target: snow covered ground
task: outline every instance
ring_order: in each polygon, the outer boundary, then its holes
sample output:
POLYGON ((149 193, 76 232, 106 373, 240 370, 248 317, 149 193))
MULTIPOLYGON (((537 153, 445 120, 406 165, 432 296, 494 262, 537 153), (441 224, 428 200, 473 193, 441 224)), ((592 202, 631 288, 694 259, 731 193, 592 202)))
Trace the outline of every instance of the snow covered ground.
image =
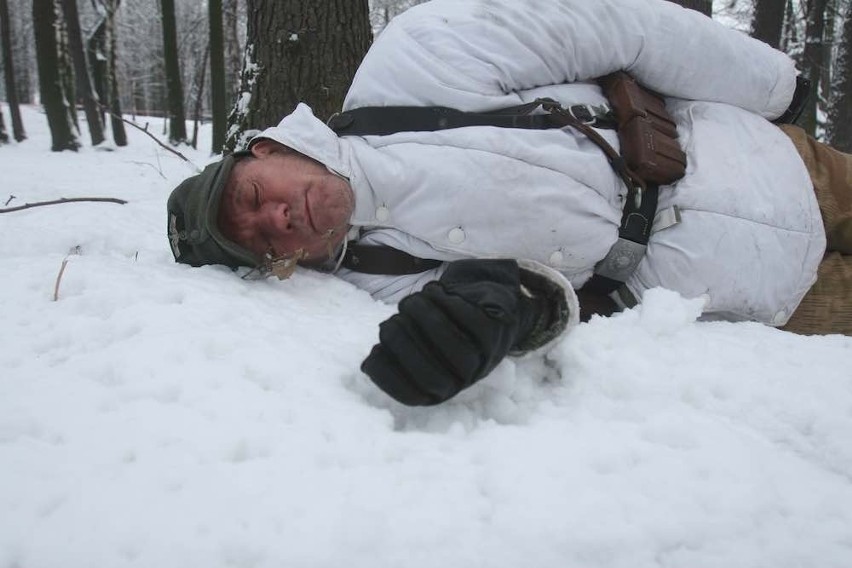
MULTIPOLYGON (((23 114, 29 140, 0 148, 0 206, 73 196, 107 196, 128 199, 127 206, 98 203, 67 204, 0 214, 0 568, 373 567, 852 567, 852 337, 797 337, 755 324, 696 323, 701 304, 656 289, 640 309, 582 325, 544 358, 504 363, 487 379, 443 407, 406 409, 384 397, 357 369, 392 309, 331 276, 302 271, 289 281, 246 282, 220 267, 193 269, 173 263, 165 235, 165 201, 171 189, 193 170, 133 129, 127 149, 51 153, 45 119, 31 107, 23 114), (68 258, 57 301, 53 300, 57 272, 68 258)), ((200 166, 209 159, 206 152, 186 152, 200 166)))

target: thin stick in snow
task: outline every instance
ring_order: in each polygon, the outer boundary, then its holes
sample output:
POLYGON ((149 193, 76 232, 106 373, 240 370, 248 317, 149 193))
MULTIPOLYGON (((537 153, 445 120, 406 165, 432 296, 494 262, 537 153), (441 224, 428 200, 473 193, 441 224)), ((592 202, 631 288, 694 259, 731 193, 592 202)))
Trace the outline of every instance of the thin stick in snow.
POLYGON ((36 207, 75 202, 104 202, 121 204, 122 205, 127 203, 127 201, 122 199, 105 197, 82 197, 78 198, 62 198, 55 200, 41 202, 27 203, 21 206, 0 209, 0 213, 7 213, 36 207))
POLYGON ((155 141, 160 146, 166 150, 176 155, 184 161, 196 168, 196 170, 201 171, 194 163, 181 153, 173 148, 170 147, 164 143, 146 129, 118 115, 111 112, 105 105, 101 104, 101 108, 110 115, 135 128, 144 133, 155 141))
POLYGON ((61 284, 61 280, 65 270, 68 263, 68 260, 71 255, 81 255, 81 249, 80 244, 76 246, 71 248, 69 252, 65 257, 62 262, 60 269, 55 282, 54 290, 53 301, 58 301, 60 284, 61 284))
POLYGON ((58 274, 55 283, 53 301, 58 301, 59 289, 61 281, 63 275, 68 262, 68 257, 66 256, 63 260, 58 274))

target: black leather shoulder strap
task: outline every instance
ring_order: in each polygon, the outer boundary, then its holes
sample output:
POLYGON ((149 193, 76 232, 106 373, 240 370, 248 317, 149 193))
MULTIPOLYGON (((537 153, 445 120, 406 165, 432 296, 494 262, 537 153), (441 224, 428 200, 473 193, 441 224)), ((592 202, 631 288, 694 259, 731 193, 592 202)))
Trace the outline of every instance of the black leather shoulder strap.
MULTIPOLYGON (((363 107, 335 114, 328 121, 328 126, 339 135, 387 135, 399 132, 412 132, 433 131, 474 126, 493 126, 505 128, 538 129, 562 128, 567 124, 564 116, 559 117, 549 112, 545 114, 530 114, 542 105, 542 99, 531 102, 486 113, 465 112, 446 107, 419 107, 409 106, 363 107)), ((351 241, 341 263, 344 268, 368 274, 399 275, 416 274, 433 269, 441 265, 442 261, 419 258, 399 250, 384 246, 362 245, 351 241)), ((587 127, 616 128, 614 116, 608 107, 592 107, 588 105, 574 105, 563 110, 570 120, 587 127)))
MULTIPOLYGON (((327 125, 339 135, 387 135, 399 132, 413 132, 434 131, 474 126, 492 126, 504 128, 529 129, 541 129, 560 128, 565 126, 564 122, 555 120, 553 114, 529 114, 542 104, 538 101, 529 103, 485 113, 465 112, 446 107, 419 107, 409 106, 363 107, 335 114, 328 121, 327 125)), ((615 128, 614 117, 607 107, 598 108, 587 105, 574 105, 565 109, 583 123, 598 128, 615 128)))
POLYGON ((442 264, 441 260, 423 259, 390 247, 377 245, 365 245, 353 242, 348 244, 341 266, 354 271, 370 274, 397 275, 417 274, 436 268, 442 264))

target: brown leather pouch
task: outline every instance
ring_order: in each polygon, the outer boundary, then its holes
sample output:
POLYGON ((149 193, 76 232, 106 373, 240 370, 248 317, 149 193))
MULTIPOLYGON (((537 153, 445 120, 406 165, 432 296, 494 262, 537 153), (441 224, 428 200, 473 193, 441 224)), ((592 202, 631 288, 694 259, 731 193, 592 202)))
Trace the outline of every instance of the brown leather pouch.
POLYGON ((684 176, 686 167, 686 158, 677 141, 676 125, 667 111, 662 97, 638 84, 631 76, 624 72, 617 72, 600 78, 599 82, 613 109, 618 125, 618 134, 622 155, 630 169, 642 179, 648 182, 660 185, 672 183, 684 176))

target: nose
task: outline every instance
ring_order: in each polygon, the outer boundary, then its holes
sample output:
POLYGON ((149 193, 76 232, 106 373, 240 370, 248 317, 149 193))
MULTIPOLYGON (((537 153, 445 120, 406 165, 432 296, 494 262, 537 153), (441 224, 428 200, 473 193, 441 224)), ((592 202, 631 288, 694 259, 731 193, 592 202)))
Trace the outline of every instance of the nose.
POLYGON ((268 235, 285 234, 291 233, 294 229, 291 217, 291 210, 288 204, 284 203, 265 203, 261 207, 256 218, 256 224, 268 235))

